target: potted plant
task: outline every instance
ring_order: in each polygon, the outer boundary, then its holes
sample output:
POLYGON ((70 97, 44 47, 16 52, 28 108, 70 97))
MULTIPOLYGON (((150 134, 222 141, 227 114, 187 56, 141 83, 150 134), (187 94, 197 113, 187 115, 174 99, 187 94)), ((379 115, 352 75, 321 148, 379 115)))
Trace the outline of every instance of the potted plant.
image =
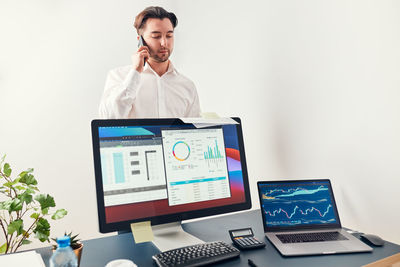
MULTIPOLYGON (((74 252, 77 257, 78 263, 78 267, 79 267, 80 263, 81 255, 82 255, 83 245, 80 241, 81 240, 77 238, 79 234, 73 235, 71 230, 71 232, 67 234, 66 230, 64 233, 64 236, 69 236, 70 238, 70 246, 74 252)), ((55 238, 51 238, 56 244, 53 245, 53 250, 56 250, 57 248, 57 239, 55 238)))
POLYGON ((38 239, 42 242, 49 241, 50 229, 50 224, 47 218, 50 217, 54 220, 63 218, 68 212, 64 209, 59 209, 54 212, 51 211, 56 205, 53 197, 47 194, 43 194, 39 193, 38 183, 33 174, 33 169, 31 168, 21 172, 15 178, 11 178, 12 170, 9 163, 4 163, 5 155, 0 159, 0 240, 4 240, 4 244, 0 243, 0 254, 16 252, 21 246, 31 243, 31 238, 34 237, 38 239))

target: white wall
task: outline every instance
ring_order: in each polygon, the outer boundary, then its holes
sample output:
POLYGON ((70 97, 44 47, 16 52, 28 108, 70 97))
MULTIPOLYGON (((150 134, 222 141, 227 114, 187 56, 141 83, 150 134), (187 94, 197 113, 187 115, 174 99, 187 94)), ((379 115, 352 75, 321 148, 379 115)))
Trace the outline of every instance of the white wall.
POLYGON ((331 178, 344 226, 350 227, 377 234, 391 241, 400 243, 399 219, 397 194, 400 183, 400 105, 400 49, 400 1, 334 0, 299 1, 295 0, 273 1, 184 0, 174 1, 50 1, 6 1, 0 2, 0 154, 6 153, 9 160, 17 171, 34 166, 41 190, 54 196, 58 207, 68 208, 69 216, 52 224, 52 235, 60 234, 64 229, 79 232, 84 239, 102 236, 98 233, 90 129, 90 120, 96 116, 107 70, 116 66, 129 64, 131 54, 136 48, 136 35, 132 28, 133 17, 147 5, 157 4, 175 12, 180 20, 176 32, 176 45, 173 57, 176 67, 197 83, 203 111, 215 111, 221 115, 240 116, 243 120, 246 150, 254 207, 258 207, 255 184, 257 180, 296 178, 331 178))
MULTIPOLYGON (((136 33, 133 29, 134 16, 155 1, 69 1, 65 0, 7 1, 1 0, 0 8, 0 154, 7 153, 7 159, 18 172, 29 167, 34 167, 41 191, 53 195, 58 208, 65 208, 70 212, 64 219, 52 222, 52 237, 71 230, 80 234, 83 239, 87 239, 101 236, 98 231, 90 125, 91 120, 98 117, 98 106, 103 89, 107 71, 113 67, 130 64, 130 56, 137 48, 136 33)), ((156 2, 170 10, 169 1, 156 2)), ((49 245, 36 242, 30 247, 49 245)))
POLYGON ((200 90, 203 110, 214 110, 223 115, 237 115, 243 118, 246 151, 254 206, 259 207, 256 192, 256 180, 296 178, 332 178, 336 198, 343 225, 363 231, 374 233, 394 242, 400 242, 398 189, 400 185, 400 80, 399 76, 400 66, 400 1, 295 1, 178 1, 179 18, 183 21, 180 29, 185 39, 178 44, 187 49, 177 56, 186 73, 194 79, 200 90))

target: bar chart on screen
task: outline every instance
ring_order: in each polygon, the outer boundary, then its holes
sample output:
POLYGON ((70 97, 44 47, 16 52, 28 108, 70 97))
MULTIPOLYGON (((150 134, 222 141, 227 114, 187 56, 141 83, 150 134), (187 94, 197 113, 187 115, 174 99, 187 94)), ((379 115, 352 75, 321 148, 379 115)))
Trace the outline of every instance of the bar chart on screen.
POLYGON ((204 158, 206 161, 209 168, 213 167, 211 166, 215 166, 218 168, 219 165, 224 163, 226 160, 224 151, 221 151, 218 145, 217 139, 216 141, 215 139, 215 144, 208 145, 207 149, 208 150, 204 152, 204 158))
POLYGON ((230 192, 229 181, 222 128, 213 128, 209 129, 190 129, 168 130, 162 131, 167 184, 170 205, 176 205, 222 198, 230 196, 230 192))
POLYGON ((104 195, 105 206, 118 205, 166 198, 167 194, 165 180, 165 174, 163 162, 163 156, 161 142, 148 141, 134 142, 125 141, 123 146, 115 145, 109 141, 105 146, 101 148, 101 166, 103 179, 104 195))

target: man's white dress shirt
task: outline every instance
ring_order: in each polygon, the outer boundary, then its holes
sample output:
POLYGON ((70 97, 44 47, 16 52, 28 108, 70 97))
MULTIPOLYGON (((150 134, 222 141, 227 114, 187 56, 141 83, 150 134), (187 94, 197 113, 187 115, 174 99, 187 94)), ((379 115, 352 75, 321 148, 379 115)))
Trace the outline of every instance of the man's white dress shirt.
POLYGON ((107 78, 103 96, 100 104, 99 111, 101 117, 107 119, 138 118, 167 118, 190 117, 200 117, 200 107, 198 95, 194 83, 176 70, 170 61, 169 67, 166 73, 160 77, 147 63, 142 73, 135 71, 131 65, 117 68, 110 71, 107 78))

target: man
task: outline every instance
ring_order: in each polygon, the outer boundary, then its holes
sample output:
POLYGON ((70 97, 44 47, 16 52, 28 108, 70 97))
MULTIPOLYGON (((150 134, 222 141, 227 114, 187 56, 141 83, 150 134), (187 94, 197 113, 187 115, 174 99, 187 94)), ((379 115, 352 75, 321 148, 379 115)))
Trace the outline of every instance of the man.
POLYGON ((117 68, 110 71, 107 78, 104 91, 99 110, 102 118, 112 119, 127 118, 151 118, 200 117, 200 106, 197 92, 194 83, 176 70, 169 59, 174 47, 174 29, 178 23, 175 15, 160 7, 148 7, 136 16, 134 25, 138 34, 138 39, 143 38, 143 45, 132 56, 132 65, 117 68))

